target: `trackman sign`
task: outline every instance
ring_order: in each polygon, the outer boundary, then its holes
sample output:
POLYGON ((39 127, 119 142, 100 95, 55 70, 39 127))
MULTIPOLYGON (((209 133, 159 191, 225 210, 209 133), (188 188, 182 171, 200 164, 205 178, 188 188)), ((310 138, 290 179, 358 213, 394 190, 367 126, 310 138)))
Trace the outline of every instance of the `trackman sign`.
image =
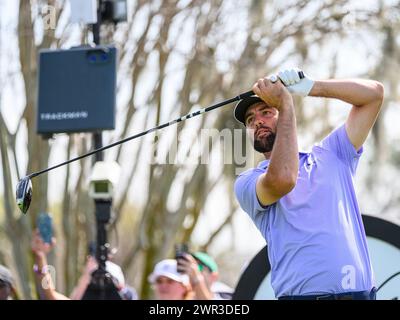
POLYGON ((78 111, 76 112, 65 112, 45 113, 40 113, 40 120, 46 121, 63 120, 83 119, 87 119, 89 114, 88 111, 78 111))

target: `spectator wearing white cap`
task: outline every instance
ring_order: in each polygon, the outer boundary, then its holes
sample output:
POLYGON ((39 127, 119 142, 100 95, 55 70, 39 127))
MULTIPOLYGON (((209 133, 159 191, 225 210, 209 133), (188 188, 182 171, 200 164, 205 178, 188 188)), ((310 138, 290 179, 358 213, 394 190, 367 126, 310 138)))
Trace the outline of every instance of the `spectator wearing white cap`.
POLYGON ((161 300, 189 300, 193 299, 193 293, 188 276, 180 273, 177 270, 177 261, 174 259, 166 259, 157 263, 152 273, 150 274, 148 279, 151 284, 153 284, 156 299, 161 300))

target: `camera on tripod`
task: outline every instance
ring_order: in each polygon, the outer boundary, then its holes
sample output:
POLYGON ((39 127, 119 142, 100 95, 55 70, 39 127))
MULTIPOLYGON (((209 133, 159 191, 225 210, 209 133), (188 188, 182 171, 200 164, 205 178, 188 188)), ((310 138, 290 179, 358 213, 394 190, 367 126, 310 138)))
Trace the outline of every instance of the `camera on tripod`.
POLYGON ((118 163, 114 161, 110 162, 103 161, 99 161, 95 163, 95 164, 90 177, 89 194, 93 199, 98 200, 112 200, 114 193, 114 187, 117 183, 119 179, 120 173, 120 167, 118 163))
POLYGON ((111 216, 112 199, 114 194, 114 187, 118 181, 120 173, 120 168, 117 162, 113 162, 97 161, 94 166, 90 177, 89 194, 95 201, 96 213, 97 236, 96 247, 96 259, 98 263, 98 269, 93 272, 91 281, 84 294, 82 300, 120 300, 121 298, 110 274, 106 269, 106 264, 108 257, 108 249, 106 224, 108 224, 111 216))

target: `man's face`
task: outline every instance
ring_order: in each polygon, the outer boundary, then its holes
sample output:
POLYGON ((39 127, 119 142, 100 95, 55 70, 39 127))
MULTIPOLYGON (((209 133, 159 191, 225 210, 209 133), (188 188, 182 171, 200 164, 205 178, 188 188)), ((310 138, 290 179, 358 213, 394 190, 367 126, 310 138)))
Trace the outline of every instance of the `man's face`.
POLYGON ((247 129, 253 130, 253 135, 250 136, 254 144, 255 150, 261 153, 271 152, 272 150, 276 135, 276 127, 279 113, 277 109, 267 106, 264 102, 259 102, 249 107, 246 112, 245 117, 245 123, 247 129))
POLYGON ((165 276, 159 276, 156 280, 154 284, 156 298, 160 300, 183 300, 187 290, 185 286, 180 282, 174 280, 165 276))

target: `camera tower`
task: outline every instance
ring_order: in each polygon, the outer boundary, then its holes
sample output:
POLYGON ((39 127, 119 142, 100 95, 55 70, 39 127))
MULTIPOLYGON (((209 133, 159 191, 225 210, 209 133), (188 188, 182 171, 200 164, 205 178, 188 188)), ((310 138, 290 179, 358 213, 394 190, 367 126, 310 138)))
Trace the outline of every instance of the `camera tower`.
MULTIPOLYGON (((106 262, 108 258, 108 251, 109 245, 107 242, 107 235, 106 226, 110 220, 111 214, 112 199, 95 199, 95 208, 97 232, 96 253, 96 259, 98 263, 98 269, 93 272, 91 282, 87 288, 82 300, 122 300, 111 276, 106 269, 106 262)), ((100 29, 102 20, 112 21, 112 9, 110 17, 110 8, 112 8, 112 2, 119 2, 114 0, 115 1, 98 0, 97 19, 97 23, 92 25, 93 36, 93 40, 96 45, 100 45, 100 29)), ((102 147, 102 132, 94 133, 93 138, 95 149, 102 147)), ((101 152, 96 153, 95 162, 103 161, 103 153, 101 152)), ((119 22, 115 20, 112 22, 116 23, 119 22)))
POLYGON ((93 272, 91 281, 82 299, 85 300, 121 300, 121 298, 110 274, 106 270, 106 264, 108 253, 108 249, 106 225, 109 222, 111 214, 111 210, 112 200, 104 200, 96 199, 95 202, 96 214, 97 236, 96 258, 98 263, 98 269, 93 272))

